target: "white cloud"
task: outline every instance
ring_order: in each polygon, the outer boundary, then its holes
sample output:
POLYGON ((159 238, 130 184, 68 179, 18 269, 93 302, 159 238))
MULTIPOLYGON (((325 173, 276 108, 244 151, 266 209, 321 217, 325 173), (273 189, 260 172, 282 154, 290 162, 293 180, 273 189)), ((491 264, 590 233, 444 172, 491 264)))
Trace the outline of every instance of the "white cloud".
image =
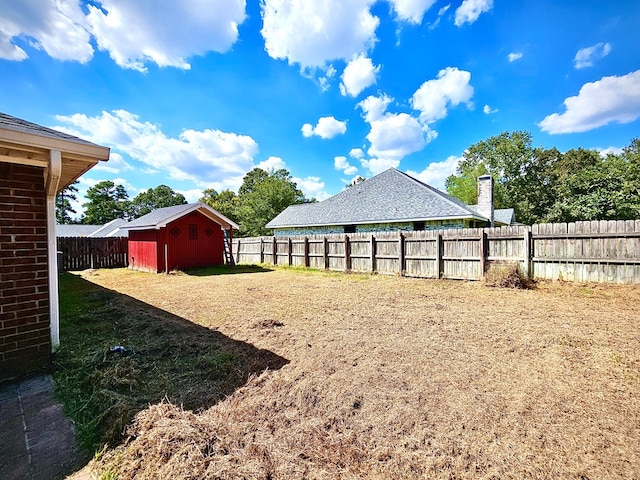
POLYGON ((286 164, 282 158, 274 156, 270 156, 268 159, 258 163, 256 166, 257 167, 269 172, 278 170, 286 168, 286 164))
POLYGON ((362 158, 364 155, 364 153, 362 149, 360 148, 352 148, 349 153, 350 157, 358 159, 362 158))
POLYGON ((28 59, 28 54, 19 46, 13 43, 17 38, 27 42, 34 48, 45 51, 50 57, 60 60, 70 60, 85 63, 92 58, 94 51, 90 43, 90 36, 86 20, 78 1, 42 0, 1 0, 0 4, 1 8, 0 29, 0 58, 17 61, 28 59))
POLYGON ((563 114, 554 113, 543 119, 538 125, 542 130, 551 134, 584 132, 615 122, 623 124, 632 122, 640 117, 640 70, 625 75, 604 77, 597 81, 584 84, 577 95, 563 100, 566 110, 563 114))
POLYGON ((445 182, 448 177, 456 172, 456 169, 459 163, 464 157, 449 156, 446 160, 439 162, 432 162, 421 172, 416 172, 411 170, 407 170, 407 174, 425 183, 442 191, 445 191, 445 182))
POLYGON ((364 158, 362 149, 354 149, 351 153, 352 157, 358 158, 363 166, 374 174, 390 167, 397 167, 404 157, 421 150, 430 142, 437 137, 437 133, 430 125, 446 116, 449 108, 465 102, 470 108, 473 88, 469 83, 471 73, 450 67, 440 71, 436 79, 424 82, 411 98, 411 104, 414 110, 420 111, 418 117, 403 112, 399 113, 388 112, 387 110, 393 99, 385 94, 378 96, 369 96, 356 105, 363 110, 363 119, 370 124, 370 130, 366 137, 369 142, 367 152, 368 158, 364 158))
POLYGON ((210 51, 227 52, 238 38, 238 27, 245 19, 245 0, 212 0, 208 2, 197 0, 184 0, 177 2, 170 0, 138 0, 134 2, 127 0, 100 0, 100 6, 88 5, 87 17, 99 48, 109 52, 110 56, 119 66, 144 71, 146 62, 153 62, 161 67, 170 66, 186 69, 190 68, 187 58, 194 55, 201 55, 210 51))
POLYGON ((436 2, 436 0, 389 0, 399 19, 417 25, 421 23, 425 12, 431 8, 436 2))
POLYGON ((340 85, 340 91, 343 96, 349 95, 353 97, 357 96, 366 88, 376 83, 377 75, 380 69, 380 65, 374 67, 372 60, 363 54, 353 58, 346 66, 341 77, 342 81, 340 85))
POLYGON ((369 51, 376 41, 375 32, 379 24, 379 19, 371 14, 370 9, 374 0, 304 0, 293 2, 289 0, 263 0, 261 4, 262 10, 263 26, 261 33, 265 41, 265 48, 269 56, 275 59, 287 60, 289 64, 298 64, 303 68, 323 67, 327 62, 338 59, 349 60, 355 55, 369 51))
POLYGON ((191 180, 200 186, 215 183, 218 188, 223 184, 236 185, 238 179, 253 167, 253 159, 258 150, 258 144, 249 136, 209 129, 200 131, 186 130, 176 137, 170 137, 163 133, 158 126, 148 122, 142 122, 136 115, 124 110, 110 112, 102 112, 101 116, 89 117, 83 114, 55 117, 65 126, 56 128, 63 131, 112 148, 148 165, 156 170, 168 172, 171 178, 178 180, 191 180))
POLYGON ((329 197, 330 195, 324 190, 325 184, 319 177, 313 176, 302 178, 292 176, 292 180, 296 183, 298 188, 304 193, 305 197, 309 199, 314 198, 320 201, 329 197))
POLYGON ((315 127, 308 123, 304 124, 301 129, 303 136, 308 137, 315 135, 325 139, 329 139, 345 133, 347 129, 347 121, 338 121, 332 116, 327 117, 321 117, 318 121, 315 127))
POLYGON ((466 23, 472 24, 478 19, 481 14, 490 11, 493 7, 493 0, 463 0, 462 4, 455 10, 455 20, 454 22, 456 26, 460 27, 466 23))
POLYGON ((610 147, 604 148, 595 148, 595 149, 600 155, 603 158, 610 154, 616 155, 620 155, 624 152, 624 148, 611 146, 610 147))
POLYGON ((484 104, 486 105, 483 108, 483 112, 488 115, 497 113, 500 110, 496 109, 492 109, 488 104, 484 104))
POLYGON ((576 69, 580 69, 593 66, 594 62, 607 56, 611 51, 611 45, 608 43, 603 43, 601 42, 589 47, 578 50, 574 59, 574 66, 576 69))
POLYGON ((346 175, 356 175, 358 168, 350 164, 345 156, 336 156, 334 159, 334 169, 342 171, 346 175))
POLYGON ((414 94, 411 100, 412 107, 416 110, 420 111, 420 122, 429 124, 446 117, 448 106, 454 107, 462 103, 466 103, 468 107, 472 107, 471 98, 475 89, 469 83, 471 76, 470 72, 459 70, 454 67, 447 67, 439 72, 436 79, 425 81, 414 94))
POLYGON ((380 97, 370 96, 360 102, 355 106, 362 108, 364 114, 364 118, 366 122, 370 123, 381 118, 384 114, 388 106, 394 99, 383 93, 380 97))
POLYGON ((384 171, 390 168, 397 168, 400 164, 400 160, 393 158, 385 158, 377 157, 366 160, 361 160, 362 166, 367 169, 370 175, 375 175, 384 171))
POLYGON ((523 57, 523 53, 519 52, 512 52, 507 55, 509 62, 513 62, 522 58, 523 57))
POLYGON ((331 87, 330 83, 331 79, 335 76, 336 70, 332 65, 328 65, 325 70, 325 75, 320 77, 318 80, 322 91, 325 92, 331 87))
POLYGON ((124 159, 119 153, 115 152, 111 152, 109 160, 106 162, 99 162, 96 166, 91 169, 94 171, 105 171, 110 173, 117 174, 128 170, 132 170, 132 167, 124 159))
POLYGON ((86 5, 87 15, 82 11, 79 0, 2 0, 2 18, 0 22, 0 58, 19 60, 27 59, 27 53, 11 41, 17 37, 29 39, 35 48, 42 49, 51 57, 61 60, 72 60, 86 63, 92 58, 94 50, 91 44, 92 37, 100 50, 105 50, 120 67, 146 71, 145 63, 152 62, 160 66, 171 66, 186 69, 190 67, 186 59, 191 56, 203 54, 210 51, 226 52, 238 38, 238 25, 245 20, 245 0, 213 0, 204 5, 201 0, 185 0, 178 2, 170 0, 97 0, 86 5))
POLYGON ((405 156, 420 150, 433 138, 429 134, 425 139, 425 132, 422 126, 417 119, 405 113, 393 114, 387 114, 377 120, 371 122, 371 129, 366 137, 369 141, 371 145, 367 152, 372 157, 377 157, 400 160, 405 156))
POLYGON ((429 27, 430 31, 436 28, 439 24, 442 18, 449 9, 450 9, 451 5, 447 3, 447 5, 440 8, 437 14, 437 18, 436 19, 429 27))
POLYGON ((183 195, 188 203, 195 203, 199 201, 203 194, 203 191, 200 189, 192 189, 188 190, 175 190, 175 192, 183 195))

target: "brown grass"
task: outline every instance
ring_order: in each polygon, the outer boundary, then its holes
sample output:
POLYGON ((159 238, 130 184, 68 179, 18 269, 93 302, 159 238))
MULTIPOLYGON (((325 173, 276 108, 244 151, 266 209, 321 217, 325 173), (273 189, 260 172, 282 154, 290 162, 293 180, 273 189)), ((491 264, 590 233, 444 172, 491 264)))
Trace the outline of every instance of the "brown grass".
POLYGON ((588 479, 640 477, 640 337, 638 333, 640 288, 541 283, 535 290, 490 289, 479 283, 432 281, 394 277, 327 274, 282 270, 272 272, 212 276, 143 274, 124 270, 98 271, 90 280, 164 310, 290 360, 282 369, 260 373, 224 400, 199 414, 165 403, 156 404, 138 414, 126 443, 104 454, 93 466, 97 472, 119 473, 119 478, 259 478, 263 479, 316 478, 555 478, 588 479))
POLYGON ((506 288, 529 289, 534 287, 534 281, 526 277, 522 272, 519 264, 509 263, 492 263, 487 272, 484 281, 487 286, 506 288))

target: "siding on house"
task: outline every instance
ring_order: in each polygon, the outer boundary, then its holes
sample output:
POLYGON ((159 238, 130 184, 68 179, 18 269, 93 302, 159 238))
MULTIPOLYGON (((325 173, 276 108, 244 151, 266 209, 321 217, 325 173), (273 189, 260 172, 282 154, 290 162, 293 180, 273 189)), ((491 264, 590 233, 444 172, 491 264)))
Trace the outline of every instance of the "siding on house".
MULTIPOLYGON (((324 235, 345 233, 344 225, 335 225, 331 226, 324 226, 274 229, 274 236, 278 237, 282 237, 302 235, 324 235)), ((414 222, 399 222, 395 223, 375 223, 358 225, 354 225, 356 233, 391 232, 402 231, 413 231, 417 230, 414 222)), ((440 220, 438 221, 424 222, 424 227, 418 230, 435 230, 457 228, 469 228, 473 222, 465 221, 440 220)))
POLYGON ((46 219, 46 204, 43 168, 0 162, 0 378, 12 377, 48 366, 51 352, 46 219))

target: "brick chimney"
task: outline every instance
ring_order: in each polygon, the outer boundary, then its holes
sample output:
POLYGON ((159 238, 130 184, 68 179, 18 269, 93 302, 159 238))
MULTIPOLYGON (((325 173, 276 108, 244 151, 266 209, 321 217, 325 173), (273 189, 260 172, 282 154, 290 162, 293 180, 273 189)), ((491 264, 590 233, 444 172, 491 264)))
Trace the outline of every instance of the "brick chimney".
POLYGON ((492 228, 494 225, 494 184, 492 176, 488 175, 484 175, 479 177, 478 178, 478 197, 477 212, 481 215, 489 219, 492 228))

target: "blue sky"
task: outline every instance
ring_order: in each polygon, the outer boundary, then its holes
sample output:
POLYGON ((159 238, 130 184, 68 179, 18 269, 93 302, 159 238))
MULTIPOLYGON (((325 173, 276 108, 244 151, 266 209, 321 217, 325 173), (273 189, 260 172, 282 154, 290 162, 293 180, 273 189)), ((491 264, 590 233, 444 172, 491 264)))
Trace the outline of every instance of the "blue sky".
POLYGON ((441 189, 467 147, 504 131, 526 130, 532 133, 534 145, 565 150, 578 147, 617 151, 640 135, 640 1, 613 1, 399 0, 261 0, 170 0, 0 0, 0 111, 73 134, 111 148, 111 160, 81 177, 80 192, 103 179, 123 184, 131 196, 164 183, 196 202, 204 188, 237 190, 245 174, 254 167, 288 169, 308 198, 323 199, 340 191, 356 176, 369 177, 393 166, 441 189))

